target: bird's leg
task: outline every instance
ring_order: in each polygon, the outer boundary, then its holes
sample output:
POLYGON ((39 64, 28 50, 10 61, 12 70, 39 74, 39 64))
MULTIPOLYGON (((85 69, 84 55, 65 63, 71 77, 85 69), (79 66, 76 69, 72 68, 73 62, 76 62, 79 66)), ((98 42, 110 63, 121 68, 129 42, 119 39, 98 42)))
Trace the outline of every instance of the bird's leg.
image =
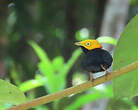
POLYGON ((92 72, 90 72, 90 81, 93 82, 94 82, 94 78, 93 77, 92 72))
POLYGON ((102 65, 101 64, 101 68, 105 71, 105 75, 106 77, 110 74, 109 73, 106 68, 102 65))

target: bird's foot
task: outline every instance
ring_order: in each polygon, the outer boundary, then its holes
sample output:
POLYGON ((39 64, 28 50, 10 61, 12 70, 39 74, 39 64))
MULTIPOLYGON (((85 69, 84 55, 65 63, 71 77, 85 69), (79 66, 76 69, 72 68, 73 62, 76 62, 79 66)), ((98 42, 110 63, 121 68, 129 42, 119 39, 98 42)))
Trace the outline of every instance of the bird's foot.
POLYGON ((93 82, 94 82, 94 78, 90 78, 90 81, 93 82))
POLYGON ((107 81, 107 79, 109 75, 109 73, 106 69, 105 74, 105 78, 107 81))
POLYGON ((101 68, 105 71, 105 78, 107 81, 107 78, 109 74, 109 73, 106 68, 102 65, 101 64, 101 68))
POLYGON ((90 72, 90 81, 93 82, 94 82, 94 78, 93 77, 92 72, 90 72))

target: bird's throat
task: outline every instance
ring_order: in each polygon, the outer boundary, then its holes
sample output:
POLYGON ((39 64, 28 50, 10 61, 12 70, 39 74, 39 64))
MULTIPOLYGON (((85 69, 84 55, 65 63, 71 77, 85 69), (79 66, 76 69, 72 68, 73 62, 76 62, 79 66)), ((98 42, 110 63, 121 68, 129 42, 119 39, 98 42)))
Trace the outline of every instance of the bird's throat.
POLYGON ((88 53, 90 51, 84 47, 81 46, 81 50, 82 49, 84 53, 88 53))

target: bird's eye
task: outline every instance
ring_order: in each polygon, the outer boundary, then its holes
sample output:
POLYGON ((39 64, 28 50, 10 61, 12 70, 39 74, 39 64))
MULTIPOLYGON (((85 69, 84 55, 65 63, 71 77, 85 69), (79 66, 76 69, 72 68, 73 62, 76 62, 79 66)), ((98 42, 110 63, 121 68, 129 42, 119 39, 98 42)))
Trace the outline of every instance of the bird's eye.
POLYGON ((87 42, 86 45, 89 46, 90 46, 90 42, 87 42))

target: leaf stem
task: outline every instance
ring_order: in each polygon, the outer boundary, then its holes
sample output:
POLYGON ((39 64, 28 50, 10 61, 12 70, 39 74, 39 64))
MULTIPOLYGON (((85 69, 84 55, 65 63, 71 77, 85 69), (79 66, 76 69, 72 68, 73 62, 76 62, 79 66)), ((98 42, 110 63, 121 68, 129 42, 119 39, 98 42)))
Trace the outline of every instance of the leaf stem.
POLYGON ((109 76, 105 78, 105 76, 103 76, 94 80, 94 82, 89 81, 79 85, 68 88, 62 91, 57 92, 44 96, 43 96, 39 98, 37 98, 33 100, 20 105, 18 105, 8 109, 6 110, 25 110, 33 107, 36 106, 43 104, 45 104, 58 99, 68 96, 72 94, 75 94, 88 89, 88 88, 93 87, 99 84, 103 83, 119 76, 126 73, 136 69, 138 68, 138 61, 137 61, 133 63, 128 65, 128 66, 122 68, 116 71, 112 72, 111 73, 109 76))

